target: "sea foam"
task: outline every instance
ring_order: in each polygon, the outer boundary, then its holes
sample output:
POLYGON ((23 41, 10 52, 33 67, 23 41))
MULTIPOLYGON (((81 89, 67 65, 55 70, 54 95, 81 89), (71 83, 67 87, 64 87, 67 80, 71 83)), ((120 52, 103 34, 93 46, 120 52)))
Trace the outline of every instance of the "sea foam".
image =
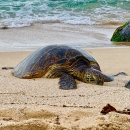
POLYGON ((32 0, 34 1, 28 0, 18 0, 20 1, 14 0, 10 0, 4 1, 6 0, 0 0, 0 27, 17 27, 30 26, 31 24, 39 22, 44 23, 51 23, 58 22, 70 24, 87 24, 89 25, 107 23, 113 21, 119 22, 123 22, 129 20, 130 16, 130 4, 129 0, 123 0, 125 1, 119 0, 90 0, 32 0))

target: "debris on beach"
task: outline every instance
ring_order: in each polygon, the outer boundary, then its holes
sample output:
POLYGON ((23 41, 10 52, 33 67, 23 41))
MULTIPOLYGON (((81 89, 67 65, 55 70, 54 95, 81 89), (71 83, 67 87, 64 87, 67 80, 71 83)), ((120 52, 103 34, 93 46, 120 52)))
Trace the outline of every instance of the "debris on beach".
POLYGON ((100 113, 105 114, 109 113, 110 112, 115 111, 116 112, 117 111, 114 107, 109 104, 107 104, 107 105, 103 107, 100 113))
POLYGON ((125 109, 121 111, 119 110, 115 110, 117 109, 109 104, 107 104, 107 105, 103 107, 100 113, 102 114, 106 114, 110 112, 116 112, 122 114, 126 114, 130 115, 130 109, 125 109))
POLYGON ((2 67, 3 70, 14 69, 14 67, 2 67))

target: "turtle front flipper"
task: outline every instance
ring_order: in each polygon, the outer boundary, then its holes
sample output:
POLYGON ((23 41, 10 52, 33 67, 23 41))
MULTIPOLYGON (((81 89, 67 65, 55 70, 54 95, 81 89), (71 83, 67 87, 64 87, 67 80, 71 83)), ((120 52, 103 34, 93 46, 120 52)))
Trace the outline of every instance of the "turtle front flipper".
POLYGON ((66 73, 65 74, 64 72, 60 78, 59 85, 60 83, 60 89, 76 89, 77 88, 75 80, 72 76, 66 73))

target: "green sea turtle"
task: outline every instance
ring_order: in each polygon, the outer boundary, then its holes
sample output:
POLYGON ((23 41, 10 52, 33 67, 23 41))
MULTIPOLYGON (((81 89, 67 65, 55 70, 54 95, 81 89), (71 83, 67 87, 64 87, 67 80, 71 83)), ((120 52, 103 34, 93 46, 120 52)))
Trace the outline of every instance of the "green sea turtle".
POLYGON ((86 53, 81 50, 72 47, 61 45, 51 45, 49 46, 40 48, 34 52, 22 61, 12 70, 12 74, 17 77, 26 79, 43 77, 50 78, 55 78, 59 77, 60 79, 59 83, 61 89, 71 89, 76 88, 76 84, 75 79, 77 79, 86 83, 96 84, 99 85, 103 85, 104 82, 108 82, 113 81, 113 76, 108 76, 102 73, 99 65, 93 57, 86 53))

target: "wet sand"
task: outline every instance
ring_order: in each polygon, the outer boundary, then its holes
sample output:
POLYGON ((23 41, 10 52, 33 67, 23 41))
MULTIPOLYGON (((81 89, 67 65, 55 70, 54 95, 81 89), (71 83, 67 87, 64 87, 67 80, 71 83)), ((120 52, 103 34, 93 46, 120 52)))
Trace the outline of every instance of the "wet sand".
POLYGON ((74 46, 82 48, 86 48, 109 47, 113 47, 117 46, 117 45, 110 41, 110 39, 114 31, 119 25, 95 25, 91 26, 87 25, 73 25, 56 23, 54 24, 39 24, 33 25, 29 27, 18 28, 4 29, 0 29, 0 51, 11 51, 30 50, 34 50, 42 46, 44 46, 52 44, 62 44, 74 46))

